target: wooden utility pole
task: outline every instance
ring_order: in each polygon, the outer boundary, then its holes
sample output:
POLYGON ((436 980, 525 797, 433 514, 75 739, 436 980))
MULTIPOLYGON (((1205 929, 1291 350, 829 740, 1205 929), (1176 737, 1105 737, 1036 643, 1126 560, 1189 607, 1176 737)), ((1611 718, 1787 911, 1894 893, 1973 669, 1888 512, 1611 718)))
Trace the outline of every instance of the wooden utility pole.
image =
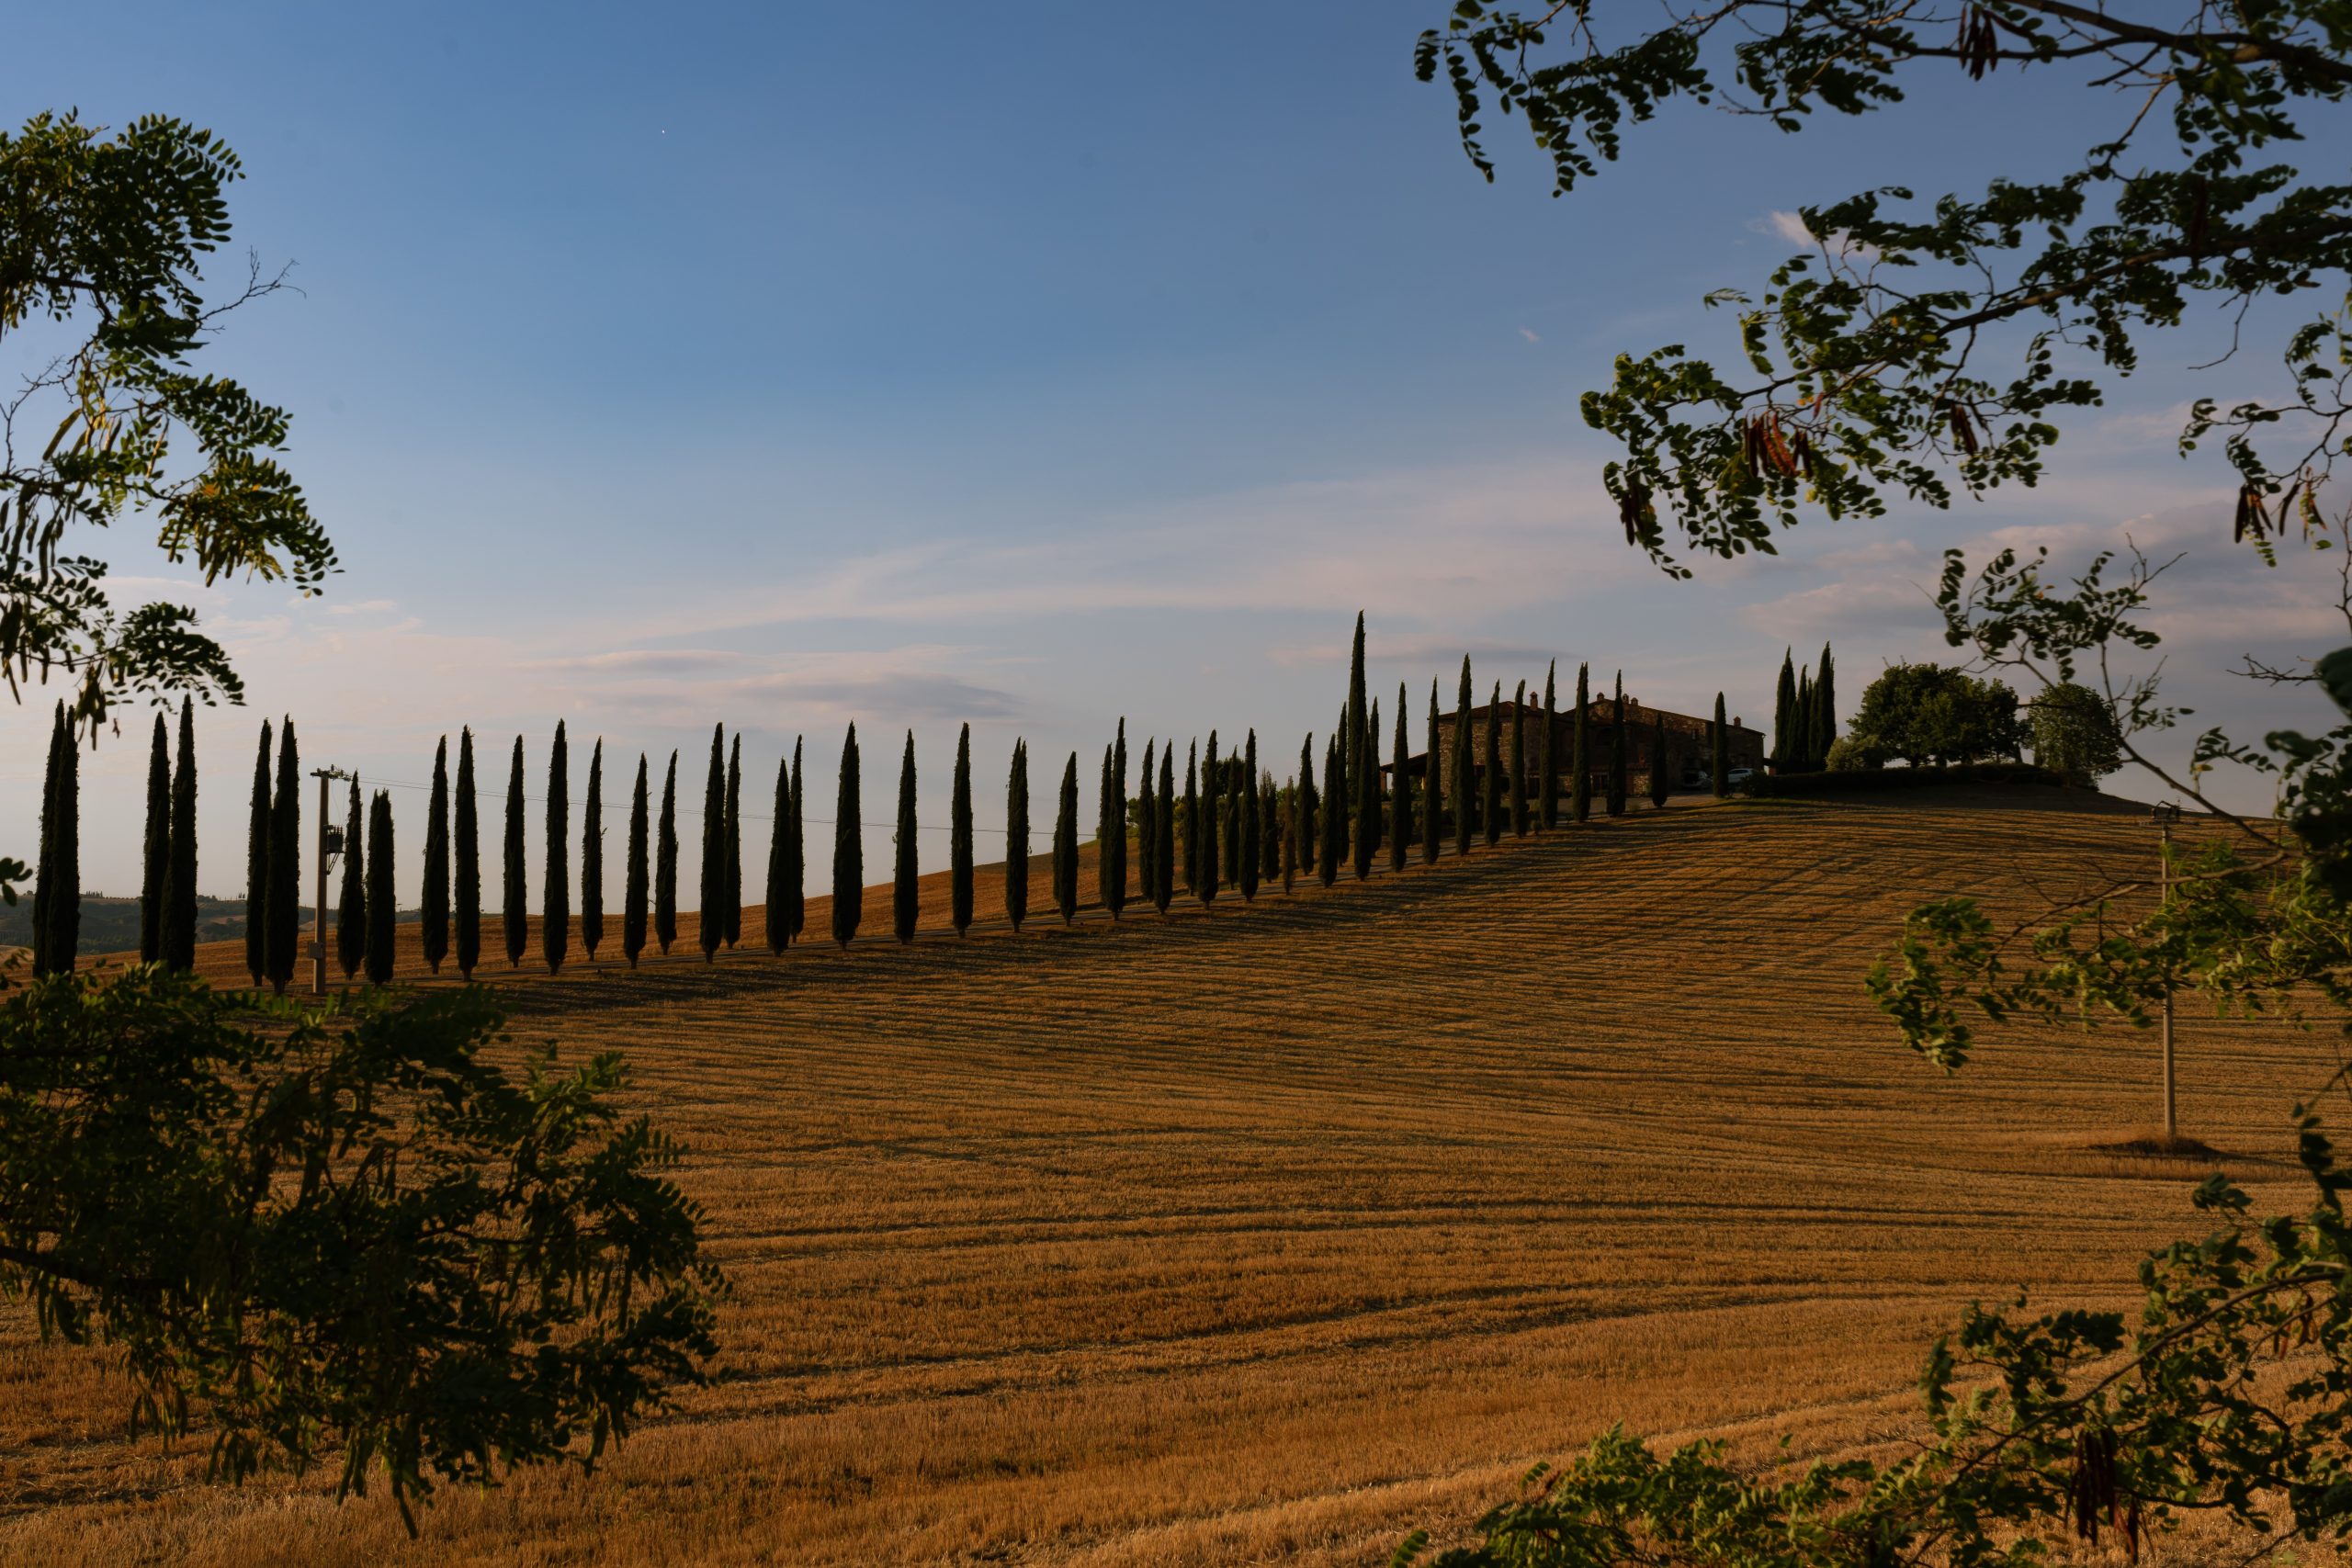
MULTIPOLYGON (((2173 996, 2169 980, 2163 994, 2160 1025, 2164 1134, 2168 1145, 2177 1137, 2173 996)), ((2177 805, 2164 802, 2151 808, 2160 834, 2160 911, 2169 908, 2169 866, 2172 826, 2180 815, 2177 805)))
POLYGON ((356 780, 356 775, 333 767, 312 771, 319 783, 319 803, 314 907, 314 927, 311 951, 312 962, 312 995, 325 995, 327 954, 324 922, 324 910, 331 859, 343 849, 341 829, 332 825, 329 786, 332 780, 356 780))

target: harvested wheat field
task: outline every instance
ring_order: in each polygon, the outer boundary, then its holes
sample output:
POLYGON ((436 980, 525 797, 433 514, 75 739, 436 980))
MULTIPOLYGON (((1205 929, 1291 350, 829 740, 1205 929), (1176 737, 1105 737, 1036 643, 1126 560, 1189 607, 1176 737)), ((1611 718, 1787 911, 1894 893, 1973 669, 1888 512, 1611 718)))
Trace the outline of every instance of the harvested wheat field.
MULTIPOLYGON (((2010 795, 1675 807, 1340 886, 1072 927, 757 954, 568 970, 514 987, 518 1037, 629 1052, 637 1099, 693 1147, 686 1171, 735 1285, 719 1380, 626 1444, 597 1476, 528 1474, 491 1494, 444 1493, 413 1547, 381 1498, 334 1507, 316 1479, 223 1491, 200 1483, 201 1458, 123 1440, 127 1397, 93 1354, 39 1348, 19 1313, 0 1359, 0 1558, 13 1563, 1374 1562, 1415 1523, 1460 1527, 1538 1459, 1565 1453, 1615 1421, 1671 1438, 1716 1432, 1759 1457, 1784 1433, 1803 1455, 1871 1444, 1904 1430, 1924 1341, 1973 1298, 2120 1299, 2140 1250, 2199 1225, 2186 1201, 2196 1167, 2101 1152, 2143 1128, 2154 1109, 2153 1042, 2127 1032, 1991 1043, 1951 1080, 1904 1053, 1860 993, 1859 976, 1913 900, 1973 890, 2013 907, 2106 868, 2152 864, 2144 807, 2026 790, 2010 795)), ((2183 1118, 2268 1205, 2294 1202, 2286 1113, 2334 1060, 2321 1037, 2191 1017, 2183 1026, 2183 1118)))

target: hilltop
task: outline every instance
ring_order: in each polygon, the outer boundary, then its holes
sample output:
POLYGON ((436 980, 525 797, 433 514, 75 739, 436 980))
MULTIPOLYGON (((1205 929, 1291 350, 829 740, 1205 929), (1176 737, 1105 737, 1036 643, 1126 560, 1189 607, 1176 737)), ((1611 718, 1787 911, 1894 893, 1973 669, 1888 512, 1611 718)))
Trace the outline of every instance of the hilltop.
MULTIPOLYGON (((1409 1523, 1460 1521, 1616 1419, 1668 1436, 1714 1431, 1758 1458, 1786 1434, 1801 1455, 1841 1452, 1904 1428, 1924 1342, 1973 1298, 2120 1299, 2143 1247, 2199 1227, 2185 1199, 2198 1171, 2113 1152, 2154 1111, 2153 1044, 2128 1032, 1998 1040, 1951 1080, 1906 1056, 1860 991, 1859 975, 1914 901, 1970 891, 2005 908, 2152 857, 2143 807, 2060 791, 1928 792, 1900 799, 1679 805, 1354 885, 1031 932, 664 962, 632 976, 613 964, 512 982, 517 1042, 628 1052, 637 1100, 694 1150, 684 1173, 736 1284, 720 1382, 627 1444, 595 1480, 534 1474, 487 1496, 447 1493, 424 1527, 433 1561, 1185 1563, 1381 1562, 1409 1523)), ((375 1562, 402 1549, 396 1517, 378 1500, 333 1510, 312 1482, 224 1493, 200 1485, 202 1443, 168 1461, 121 1439, 123 1397, 81 1353, 34 1349, 15 1322, 0 1411, 0 1547, 13 1562, 375 1562)), ((2184 1119, 2267 1204, 2290 1201, 2286 1110, 2332 1063, 2292 1030, 2195 1020, 2181 1029, 2184 1119)))

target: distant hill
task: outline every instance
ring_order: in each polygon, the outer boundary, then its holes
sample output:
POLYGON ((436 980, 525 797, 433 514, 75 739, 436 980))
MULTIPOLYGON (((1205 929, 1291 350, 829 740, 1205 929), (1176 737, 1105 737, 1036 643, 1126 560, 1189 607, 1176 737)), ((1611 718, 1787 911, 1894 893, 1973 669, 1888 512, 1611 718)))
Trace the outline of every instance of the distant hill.
MULTIPOLYGON (((140 904, 138 898, 85 893, 82 898, 77 949, 85 954, 137 950, 140 939, 140 904)), ((200 897, 198 900, 198 941, 202 942, 242 940, 246 929, 245 902, 200 897)), ((17 904, 0 906, 0 946, 19 946, 30 944, 32 907, 29 888, 21 890, 17 904)))

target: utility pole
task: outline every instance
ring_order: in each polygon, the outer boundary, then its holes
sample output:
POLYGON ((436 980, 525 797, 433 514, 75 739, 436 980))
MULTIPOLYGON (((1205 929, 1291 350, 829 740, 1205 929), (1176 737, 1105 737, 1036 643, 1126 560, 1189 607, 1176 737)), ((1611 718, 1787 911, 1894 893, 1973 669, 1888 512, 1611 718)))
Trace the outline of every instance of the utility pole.
MULTIPOLYGON (((2177 1136, 2176 1100, 2176 1064, 2172 987, 2168 980, 2163 995, 2160 1026, 2163 1085, 2163 1118, 2165 1139, 2169 1145, 2177 1136)), ((2160 833, 2160 912, 2169 908, 2169 865, 2172 827, 2181 813, 2177 804, 2166 802, 2152 807, 2152 814, 2160 833)))
POLYGON ((312 963, 312 995, 325 995, 327 954, 324 922, 330 862, 344 847, 341 829, 332 824, 329 785, 334 780, 356 781, 356 775, 334 767, 312 771, 319 782, 318 843, 316 864, 313 937, 310 947, 312 963))

